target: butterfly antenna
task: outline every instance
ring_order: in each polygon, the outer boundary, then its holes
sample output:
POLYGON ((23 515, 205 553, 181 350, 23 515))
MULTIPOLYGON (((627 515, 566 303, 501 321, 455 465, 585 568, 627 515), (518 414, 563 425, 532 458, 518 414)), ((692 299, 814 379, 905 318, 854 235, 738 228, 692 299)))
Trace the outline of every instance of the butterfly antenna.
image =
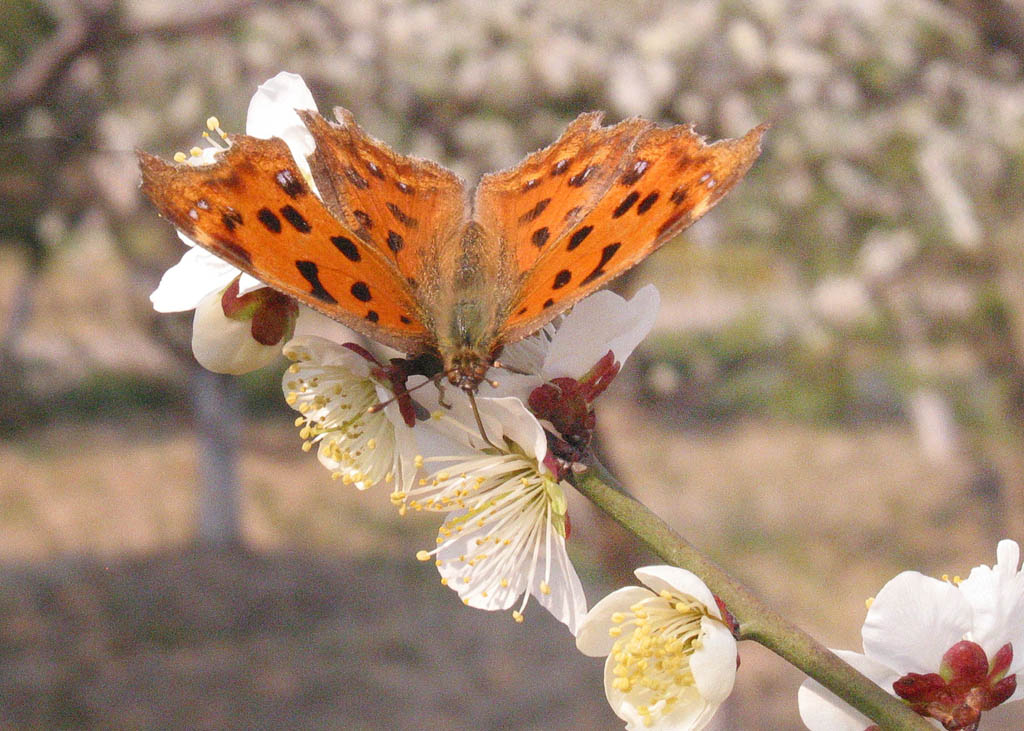
POLYGON ((395 395, 383 402, 380 402, 367 408, 367 413, 371 414, 379 412, 403 396, 411 393, 429 384, 438 382, 441 374, 429 379, 415 386, 406 389, 400 393, 396 393, 395 395))
POLYGON ((495 360, 492 365, 492 367, 506 370, 513 374, 522 375, 529 375, 527 372, 510 366, 502 362, 495 360))
POLYGON ((488 437, 484 426, 482 420, 474 394, 472 390, 466 390, 479 431, 482 438, 486 444, 495 449, 500 451, 500 448, 492 442, 488 437))

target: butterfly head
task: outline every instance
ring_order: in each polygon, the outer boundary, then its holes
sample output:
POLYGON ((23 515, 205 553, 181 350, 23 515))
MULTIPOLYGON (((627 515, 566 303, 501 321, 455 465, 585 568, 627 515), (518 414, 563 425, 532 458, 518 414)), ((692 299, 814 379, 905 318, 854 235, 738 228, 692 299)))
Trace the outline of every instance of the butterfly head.
POLYGON ((485 380, 486 374, 492 365, 495 355, 482 355, 479 351, 468 348, 461 348, 442 354, 444 361, 444 372, 450 383, 464 391, 475 392, 481 382, 485 380))

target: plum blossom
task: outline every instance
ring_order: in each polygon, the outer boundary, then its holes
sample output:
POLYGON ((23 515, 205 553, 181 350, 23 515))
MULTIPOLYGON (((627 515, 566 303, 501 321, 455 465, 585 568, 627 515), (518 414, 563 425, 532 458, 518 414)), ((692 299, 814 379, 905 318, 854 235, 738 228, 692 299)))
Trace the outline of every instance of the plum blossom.
MULTIPOLYGON (((261 282, 203 249, 179 231, 179 237, 190 247, 179 262, 166 271, 150 298, 156 312, 194 311, 192 347, 197 360, 208 370, 225 373, 241 374, 267 365, 280 355, 281 347, 296 327, 296 318, 313 318, 313 313, 265 287, 261 282), (267 324, 276 317, 280 322, 268 328, 267 324)), ((262 138, 280 137, 286 142, 300 170, 309 178, 306 156, 313 151, 313 139, 296 113, 296 109, 316 110, 314 99, 300 76, 283 71, 260 86, 250 102, 246 130, 249 135, 262 138)), ((225 149, 208 134, 203 134, 209 144, 204 148, 194 148, 189 157, 179 152, 175 160, 196 165, 212 164, 217 153, 225 149)), ((226 138, 214 117, 206 123, 210 130, 226 138)))
POLYGON ((569 530, 565 485, 546 467, 547 440, 539 423, 518 398, 477 398, 481 423, 488 442, 484 442, 465 393, 451 394, 450 408, 437 405, 428 423, 415 429, 422 453, 420 463, 425 475, 414 488, 392 497, 401 510, 447 512, 433 551, 419 551, 419 560, 433 559, 445 585, 455 590, 466 605, 489 610, 507 610, 520 601, 512 616, 521 623, 531 595, 574 633, 587 607, 582 586, 565 549, 569 530))
MULTIPOLYGON (((1020 568, 1020 546, 1010 539, 998 543, 996 565, 974 567, 967 579, 935 579, 916 572, 903 572, 888 582, 871 604, 862 630, 864 654, 842 651, 837 653, 882 687, 905 700, 915 711, 945 729, 977 729, 982 712, 1024 697, 1024 690, 1017 684, 1017 675, 1024 667, 1024 573, 1020 568)), ((861 731, 874 727, 871 721, 812 680, 803 683, 798 695, 801 718, 811 730, 861 731)))
POLYGON ((585 617, 577 635, 577 648, 588 656, 607 656, 604 676, 606 697, 614 712, 625 721, 627 729, 663 729, 696 730, 706 726, 733 689, 737 666, 737 644, 713 594, 697 576, 686 570, 670 566, 651 566, 635 570, 636 576, 648 587, 624 587, 608 595, 594 606, 585 617))
POLYGON ((284 348, 285 355, 293 361, 282 378, 286 402, 300 414, 296 421, 306 451, 317 445, 318 460, 332 472, 332 476, 361 490, 381 484, 387 484, 398 490, 409 487, 416 474, 416 443, 403 415, 386 370, 366 351, 354 346, 343 346, 315 336, 293 338, 284 348))

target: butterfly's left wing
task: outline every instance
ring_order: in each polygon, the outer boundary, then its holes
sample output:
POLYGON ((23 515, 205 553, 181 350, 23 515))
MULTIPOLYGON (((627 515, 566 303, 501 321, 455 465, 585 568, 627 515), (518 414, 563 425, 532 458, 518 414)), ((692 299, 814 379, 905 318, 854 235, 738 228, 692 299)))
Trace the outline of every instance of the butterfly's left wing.
POLYGON ((433 345, 433 336, 423 323, 424 315, 411 287, 389 259, 371 245, 361 241, 346 223, 337 219, 308 187, 283 140, 232 135, 230 148, 217 154, 215 162, 202 166, 168 163, 142 151, 138 152, 143 180, 142 189, 167 219, 201 246, 265 283, 375 340, 408 352, 421 352, 433 345))
MULTIPOLYGON (((576 302, 635 265, 705 213, 740 180, 760 153, 760 139, 768 125, 758 126, 740 139, 720 141, 709 145, 687 125, 664 129, 651 126, 640 129, 615 159, 613 176, 600 192, 600 199, 558 236, 545 241, 533 265, 522 274, 501 335, 503 342, 513 341, 534 332, 576 302)), ((535 246, 528 233, 516 228, 508 217, 500 233, 507 238, 507 245, 518 251, 535 246)), ((589 192, 584 184, 577 193, 569 187, 561 192, 586 200, 589 192)), ((532 225, 556 225, 545 220, 542 213, 532 225)), ((615 130, 635 123, 628 120, 605 130, 615 130)), ((575 207, 572 197, 560 202, 561 207, 575 207)), ((586 169, 586 160, 576 163, 586 169)))

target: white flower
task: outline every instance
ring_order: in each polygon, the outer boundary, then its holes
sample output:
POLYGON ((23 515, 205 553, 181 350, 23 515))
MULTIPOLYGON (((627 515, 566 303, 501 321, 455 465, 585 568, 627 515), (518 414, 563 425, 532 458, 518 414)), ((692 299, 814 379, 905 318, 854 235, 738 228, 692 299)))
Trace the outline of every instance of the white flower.
POLYGON ((513 616, 520 622, 531 594, 574 633, 587 607, 582 587, 566 551, 567 520, 564 487, 543 465, 547 440, 538 422, 517 398, 477 399, 481 418, 490 446, 483 441, 464 393, 445 393, 453 402, 450 408, 436 408, 430 421, 415 428, 422 453, 430 455, 420 462, 431 473, 405 494, 393 496, 402 509, 425 510, 450 513, 439 531, 436 549, 417 554, 422 561, 433 557, 444 584, 455 590, 468 606, 490 610, 506 610, 523 597, 513 616))
POLYGON ((396 490, 408 488, 416 473, 416 446, 411 429, 404 422, 386 379, 374 374, 374 364, 353 350, 318 337, 309 336, 291 339, 284 349, 285 355, 293 361, 283 376, 283 389, 288 403, 301 414, 296 420, 307 451, 316 443, 320 462, 331 471, 333 476, 362 490, 380 484, 392 485, 396 490))
MULTIPOLYGON (((997 547, 997 565, 975 567, 966 580, 939 580, 914 572, 902 572, 887 583, 870 606, 861 632, 865 653, 837 652, 884 689, 903 698, 912 708, 949 728, 968 728, 977 723, 982 712, 1024 696, 1015 676, 1024 668, 1024 576, 1019 567, 1020 555, 1017 543, 1004 539, 997 547)), ((811 731, 861 731, 874 723, 810 679, 801 686, 798 696, 801 718, 811 731)))
MULTIPOLYGON (((259 281, 203 249, 179 231, 179 236, 190 248, 176 265, 167 270, 150 298, 156 312, 196 311, 193 323, 193 350, 199 362, 209 370, 235 374, 247 372, 266 365, 280 354, 281 343, 263 344, 256 341, 245 326, 248 321, 229 318, 218 312, 220 294, 239 277, 238 295, 242 296, 265 286, 259 281)), ((246 133, 259 138, 281 137, 287 143, 300 170, 309 178, 306 156, 312 152, 314 145, 312 138, 296 113, 296 109, 316 110, 314 99, 300 76, 283 71, 260 86, 249 104, 246 133)), ((204 149, 196 148, 187 160, 192 164, 201 165, 212 163, 216 154, 225 148, 212 142, 204 149)), ((218 131, 216 120, 212 118, 207 125, 218 131)))
POLYGON ((637 577, 649 588, 625 587, 605 597, 586 614, 577 636, 577 649, 590 656, 608 656, 605 667, 605 692, 612 709, 626 724, 626 729, 700 729, 705 727, 732 690, 737 667, 737 648, 735 638, 723 619, 713 595, 706 585, 690 571, 670 566, 653 566, 635 570, 637 577))
POLYGON ((562 377, 580 379, 609 351, 613 351, 615 360, 622 365, 653 327, 659 309, 660 297, 656 287, 647 284, 628 301, 607 289, 599 291, 576 304, 569 314, 530 337, 506 346, 498 361, 527 375, 503 373, 496 378, 500 387, 494 392, 481 390, 483 396, 516 396, 525 402, 533 388, 546 381, 562 377))

